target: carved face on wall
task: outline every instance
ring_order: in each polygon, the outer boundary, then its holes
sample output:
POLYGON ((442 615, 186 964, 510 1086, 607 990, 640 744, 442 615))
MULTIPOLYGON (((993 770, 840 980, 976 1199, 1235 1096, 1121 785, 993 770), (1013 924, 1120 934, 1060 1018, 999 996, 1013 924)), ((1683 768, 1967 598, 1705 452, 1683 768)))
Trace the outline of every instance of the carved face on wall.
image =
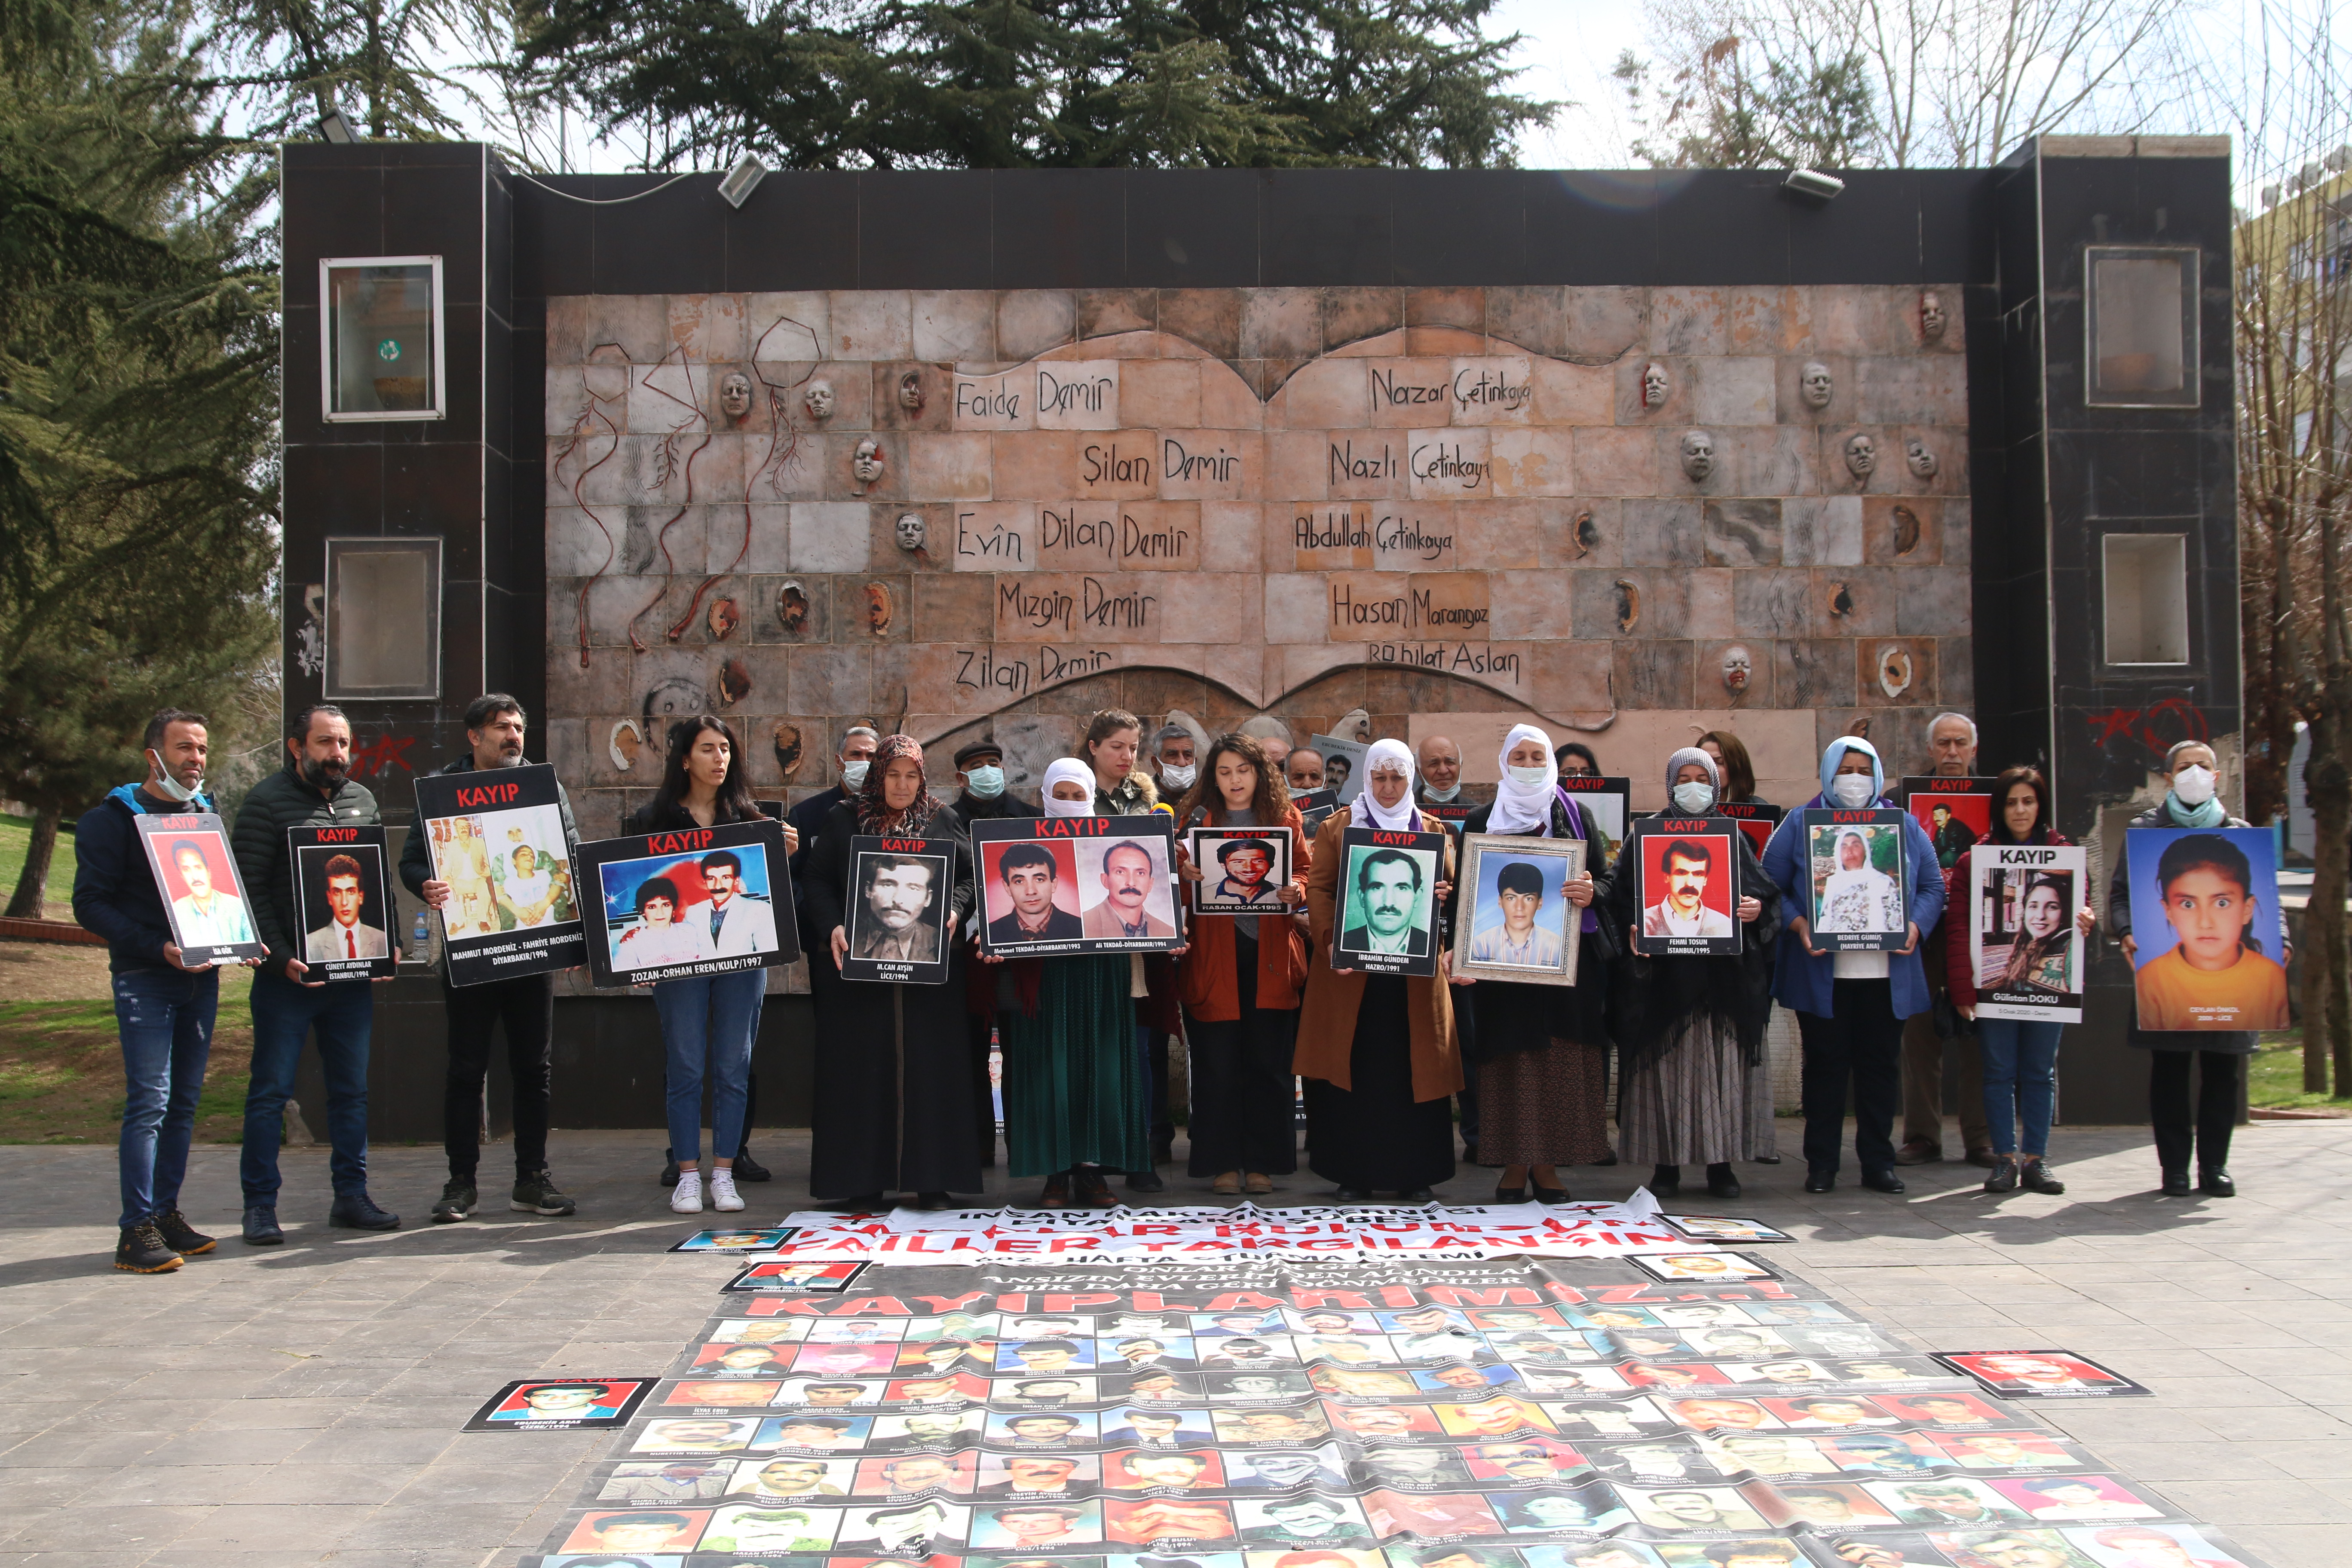
POLYGON ((772 747, 782 778, 787 782, 794 781, 803 756, 803 743, 801 729, 788 722, 780 722, 775 725, 772 735, 772 747))
POLYGON ((1939 339, 1946 328, 1947 319, 1942 301, 1937 293, 1930 291, 1922 294, 1919 304, 1919 322, 1923 336, 1930 341, 1939 339))
POLYGON ((640 731, 635 721, 625 719, 615 722, 608 733, 607 750, 608 761, 616 771, 632 772, 644 744, 640 731))
POLYGON ((837 395, 830 382, 822 377, 811 381, 803 390, 803 406, 810 419, 821 423, 831 418, 835 409, 837 395))
POLYGON ((1877 656, 1878 683, 1889 700, 1900 698, 1913 685, 1915 664, 1910 651, 1898 645, 1887 645, 1880 649, 1877 656))
POLYGON ((740 372, 730 372, 719 383, 719 400, 722 412, 729 420, 740 420, 748 416, 752 405, 752 388, 749 376, 740 372))
POLYGON ((715 598, 708 608, 706 619, 709 635, 713 641, 724 641, 740 626, 741 616, 740 607, 734 598, 715 598))
POLYGON ((1856 433, 1846 439, 1843 449, 1844 463, 1856 479, 1866 479, 1876 468, 1875 440, 1867 434, 1856 433))
POLYGON ((1746 693, 1752 677, 1752 655, 1745 645, 1734 644, 1723 649, 1721 667, 1723 682, 1727 690, 1736 696, 1746 693))
POLYGON ((1906 465, 1913 476, 1923 480, 1931 479, 1937 474, 1938 464, 1937 457, 1918 437, 1906 439, 1906 465))
POLYGON ((902 375, 898 384, 897 395, 900 408, 909 414, 919 414, 925 406, 926 397, 919 372, 908 371, 902 375))
POLYGON ((803 583, 796 579, 787 579, 779 589, 777 605, 779 620, 786 635, 797 637, 807 633, 810 612, 810 599, 803 583))
POLYGON ((851 465, 853 477, 859 486, 868 488, 879 482, 883 476, 886 459, 880 443, 872 437, 860 439, 855 450, 851 465))
POLYGON ((1801 374, 1801 385, 1803 400, 1809 407, 1817 410, 1827 407, 1833 396, 1833 378, 1829 367, 1819 362, 1809 362, 1803 365, 1801 374))
POLYGON ((1668 397, 1668 380, 1666 369, 1661 363, 1652 362, 1644 365, 1642 374, 1642 388, 1643 406, 1652 408, 1662 406, 1668 397))
POLYGON ((895 538, 899 548, 909 552, 919 552, 925 545, 927 535, 927 524, 919 513, 908 512, 899 515, 895 523, 895 538))
POLYGON ((1693 429, 1685 433, 1680 443, 1680 460, 1686 477, 1694 482, 1703 482, 1712 475, 1716 461, 1714 438, 1707 431, 1693 429))

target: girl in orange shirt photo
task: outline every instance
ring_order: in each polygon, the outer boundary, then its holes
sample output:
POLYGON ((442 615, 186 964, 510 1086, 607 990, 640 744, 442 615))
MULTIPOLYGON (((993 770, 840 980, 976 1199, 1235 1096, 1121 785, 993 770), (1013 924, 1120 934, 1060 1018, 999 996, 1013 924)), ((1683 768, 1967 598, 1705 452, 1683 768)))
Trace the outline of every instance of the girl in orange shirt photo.
POLYGON ((2136 978, 2139 1027, 2154 1031, 2278 1029, 2288 1026, 2287 974, 2280 963, 2264 954, 2251 928, 2259 910, 2250 861, 2242 848, 2218 834, 2189 834, 2171 842, 2159 858, 2157 879, 2165 916, 2177 939, 2171 948, 2139 967, 2136 978))

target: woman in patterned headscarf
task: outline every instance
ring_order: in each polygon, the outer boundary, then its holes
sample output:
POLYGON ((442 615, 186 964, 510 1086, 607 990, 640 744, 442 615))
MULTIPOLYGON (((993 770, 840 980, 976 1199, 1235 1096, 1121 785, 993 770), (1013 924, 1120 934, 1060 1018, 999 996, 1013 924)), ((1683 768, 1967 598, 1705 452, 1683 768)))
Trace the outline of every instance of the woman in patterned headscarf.
POLYGON ((973 1081, 966 1061, 962 936, 972 895, 968 855, 946 821, 927 785, 921 747, 908 735, 883 738, 859 793, 833 809, 806 858, 803 896, 822 945, 809 955, 818 1024, 810 1188, 814 1197, 874 1203, 892 1194, 914 1193, 919 1205, 942 1206, 951 1193, 982 1190, 973 1081), (845 980, 840 965, 847 956, 913 963, 950 962, 947 981, 934 984, 845 980), (857 837, 931 838, 949 846, 940 856, 852 849, 857 837))

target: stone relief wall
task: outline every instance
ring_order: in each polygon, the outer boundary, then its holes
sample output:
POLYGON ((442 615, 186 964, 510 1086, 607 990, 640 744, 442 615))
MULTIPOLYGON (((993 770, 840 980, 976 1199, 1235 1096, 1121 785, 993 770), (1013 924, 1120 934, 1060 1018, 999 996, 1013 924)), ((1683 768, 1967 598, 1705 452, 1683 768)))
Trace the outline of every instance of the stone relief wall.
POLYGON ((986 731, 1007 743, 1016 786, 1030 787, 1097 706, 1191 714, 1212 730, 1270 713, 1299 738, 1360 710, 1380 733, 1454 732, 1475 781, 1493 779, 1493 742, 1522 715, 1581 739, 1654 795, 1664 752, 1706 726, 1739 729, 1774 799, 1808 794, 1818 743, 1864 716, 1898 770, 1919 759, 1927 716, 1969 700, 1969 516, 1958 289, 1824 288, 920 291, 562 298, 549 301, 546 479, 551 749, 595 836, 658 781, 657 724, 705 706, 738 721, 761 793, 794 794, 827 784, 833 736, 852 721, 902 726, 927 742, 940 780, 954 745, 986 731))

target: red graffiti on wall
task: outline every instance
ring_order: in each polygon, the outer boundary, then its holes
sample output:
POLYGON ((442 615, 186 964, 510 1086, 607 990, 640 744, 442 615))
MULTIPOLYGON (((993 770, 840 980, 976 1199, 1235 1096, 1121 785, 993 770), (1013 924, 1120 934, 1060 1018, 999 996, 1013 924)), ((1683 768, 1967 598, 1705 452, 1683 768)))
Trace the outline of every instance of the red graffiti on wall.
POLYGON ((2115 708, 2084 715, 2094 732, 2092 744, 2104 751, 2118 737, 2144 748, 2151 753, 2160 755, 2180 741, 2210 742, 2209 725, 2202 712, 2185 698, 2167 698, 2147 708, 2115 708))
POLYGON ((373 777, 394 766, 413 772, 413 765, 406 759, 405 753, 415 742, 415 737, 395 737, 387 733, 376 741, 352 749, 351 772, 354 776, 373 777))

